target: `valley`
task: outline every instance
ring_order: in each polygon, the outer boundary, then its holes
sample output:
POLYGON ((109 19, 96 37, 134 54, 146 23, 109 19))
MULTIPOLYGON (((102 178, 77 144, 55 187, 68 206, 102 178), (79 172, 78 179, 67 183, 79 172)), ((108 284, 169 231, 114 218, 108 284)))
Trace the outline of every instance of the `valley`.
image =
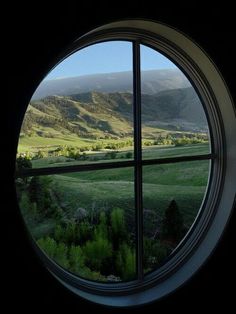
MULTIPOLYGON (((128 93, 114 93, 108 94, 96 92, 91 92, 87 93, 79 94, 68 96, 50 96, 37 101, 31 101, 26 113, 21 130, 18 148, 18 153, 24 153, 28 152, 34 154, 39 151, 51 152, 55 152, 56 148, 64 146, 76 147, 85 151, 97 150, 114 146, 116 149, 116 143, 122 143, 117 148, 127 147, 133 145, 133 123, 132 94, 128 93)), ((148 146, 155 145, 158 139, 170 139, 169 143, 173 144, 171 140, 181 138, 184 136, 190 138, 197 138, 203 141, 208 141, 208 135, 207 122, 200 102, 192 88, 188 88, 161 92, 156 95, 148 95, 144 94, 142 97, 142 127, 143 145, 148 146)))
MULTIPOLYGON (((51 95, 31 100, 25 115, 20 134, 16 164, 16 184, 19 206, 29 231, 41 249, 58 264, 69 271, 89 280, 108 282, 130 281, 136 278, 136 232, 135 183, 134 166, 128 167, 65 173, 50 175, 27 177, 21 177, 21 172, 27 168, 44 168, 128 161, 134 161, 133 97, 128 88, 124 91, 112 91, 106 92, 99 90, 51 95)), ((142 183, 143 237, 144 245, 143 249, 144 273, 148 273, 162 265, 191 227, 201 207, 207 186, 210 164, 208 160, 186 161, 142 166, 142 183), (171 211, 171 220, 167 217, 171 211)), ((148 90, 142 94, 142 160, 209 154, 210 150, 207 122, 202 105, 193 88, 188 86, 182 88, 162 89, 155 93, 148 90)))

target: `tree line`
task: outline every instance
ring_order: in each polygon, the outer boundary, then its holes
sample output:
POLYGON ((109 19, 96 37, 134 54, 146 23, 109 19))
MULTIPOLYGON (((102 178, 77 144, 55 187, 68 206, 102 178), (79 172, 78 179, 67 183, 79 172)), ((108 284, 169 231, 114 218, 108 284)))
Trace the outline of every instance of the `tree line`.
MULTIPOLYGON (((85 152, 93 151, 112 150, 120 150, 120 149, 133 146, 133 139, 128 139, 124 141, 118 141, 107 142, 99 141, 95 144, 76 147, 77 146, 63 145, 59 145, 56 149, 44 150, 39 150, 33 153, 31 152, 27 152, 18 154, 18 156, 26 157, 29 159, 38 159, 48 157, 58 157, 62 156, 70 158, 77 160, 78 159, 84 160, 88 157, 85 152)), ((164 135, 159 135, 156 139, 152 140, 146 139, 142 141, 142 146, 175 146, 175 147, 195 144, 204 143, 208 142, 208 137, 204 134, 181 134, 175 135, 168 134, 164 135)), ((109 151, 106 156, 109 157, 109 151)))

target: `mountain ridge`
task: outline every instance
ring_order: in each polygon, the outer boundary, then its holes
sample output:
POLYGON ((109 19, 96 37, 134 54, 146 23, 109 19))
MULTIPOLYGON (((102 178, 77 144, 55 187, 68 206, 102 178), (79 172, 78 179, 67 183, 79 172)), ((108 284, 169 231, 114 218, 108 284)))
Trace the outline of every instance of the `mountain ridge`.
MULTIPOLYGON (((133 121, 132 94, 115 92, 113 93, 103 93, 96 91, 65 96, 55 95, 48 96, 42 99, 31 101, 25 116, 21 131, 21 135, 28 136, 34 132, 37 136, 48 137, 56 137, 68 134, 75 134, 81 137, 90 138, 125 137, 132 136, 133 132, 133 121)), ((207 124, 203 109, 199 99, 192 87, 187 88, 161 91, 154 95, 142 94, 142 112, 143 134, 147 137, 151 137, 161 129, 176 131, 206 132, 207 124)))
MULTIPOLYGON (((32 97, 33 100, 39 99, 53 94, 60 95, 69 95, 92 91, 97 91, 109 93, 112 92, 132 92, 133 86, 133 75, 132 71, 126 71, 124 72, 104 73, 64 78, 49 80, 43 80, 41 84, 40 84, 32 97)), ((164 69, 160 70, 146 70, 141 72, 142 86, 142 92, 146 94, 155 94, 155 93, 163 90, 181 88, 189 87, 190 83, 184 74, 178 69, 164 69)))

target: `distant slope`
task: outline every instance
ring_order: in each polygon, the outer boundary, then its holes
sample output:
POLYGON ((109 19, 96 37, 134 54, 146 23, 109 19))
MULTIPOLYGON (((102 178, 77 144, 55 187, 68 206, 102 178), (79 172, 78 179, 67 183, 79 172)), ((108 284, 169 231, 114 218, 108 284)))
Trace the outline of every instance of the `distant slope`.
MULTIPOLYGON (((132 87, 133 81, 132 76, 132 72, 116 72, 118 73, 98 74, 75 77, 61 79, 45 80, 40 84, 33 96, 33 99, 38 99, 53 95, 68 95, 82 93, 92 91, 96 91, 109 93, 114 92, 132 92, 132 87)), ((189 87, 190 83, 181 71, 177 69, 167 69, 163 70, 156 70, 142 71, 142 92, 146 94, 154 94, 164 90, 182 88, 189 87)))
MULTIPOLYGON (((63 138, 63 136, 73 134, 86 138, 112 138, 132 136, 133 132, 133 124, 132 93, 112 93, 88 92, 67 96, 49 96, 39 100, 35 100, 31 102, 26 113, 23 125, 21 131, 22 135, 29 136, 35 135, 47 138, 63 138)), ((158 131, 158 128, 170 130, 189 131, 206 131, 207 124, 202 106, 193 88, 188 88, 162 91, 154 95, 142 94, 142 111, 143 131, 146 137, 158 131)))
POLYGON ((197 132, 202 131, 207 132, 207 121, 205 115, 204 110, 199 98, 193 88, 189 87, 190 88, 168 90, 160 92, 154 95, 149 96, 145 94, 145 100, 142 105, 143 119, 147 125, 162 127, 176 127, 181 130, 188 131, 195 131, 197 132))

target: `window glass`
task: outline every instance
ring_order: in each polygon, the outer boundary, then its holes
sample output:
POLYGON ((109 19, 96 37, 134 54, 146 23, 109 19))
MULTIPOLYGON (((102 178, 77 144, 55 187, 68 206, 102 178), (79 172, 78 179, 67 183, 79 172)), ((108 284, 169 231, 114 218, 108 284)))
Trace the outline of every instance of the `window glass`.
POLYGON ((114 169, 80 172, 46 176, 36 176, 25 179, 17 178, 17 188, 20 207, 28 228, 39 246, 49 257, 68 270, 87 279, 108 282, 117 282, 136 279, 135 228, 133 169, 129 168, 114 169))
POLYGON ((146 273, 157 269, 165 260, 176 247, 188 231, 193 223, 198 213, 205 194, 207 186, 210 162, 207 160, 183 162, 168 164, 145 166, 143 168, 143 210, 144 232, 143 236, 144 248, 144 272, 146 273))
POLYGON ((190 82, 183 73, 174 63, 158 52, 144 45, 140 45, 141 59, 141 90, 142 94, 141 98, 142 106, 142 153, 144 159, 151 159, 175 156, 204 154, 209 153, 209 133, 207 120, 200 100, 190 82))
POLYGON ((32 160, 32 167, 37 168, 92 163, 129 160, 133 158, 133 105, 132 86, 133 82, 132 67, 132 43, 123 41, 111 41, 93 45, 78 51, 67 58, 54 68, 42 82, 33 95, 25 115, 20 134, 18 149, 18 155, 26 156, 32 160))

